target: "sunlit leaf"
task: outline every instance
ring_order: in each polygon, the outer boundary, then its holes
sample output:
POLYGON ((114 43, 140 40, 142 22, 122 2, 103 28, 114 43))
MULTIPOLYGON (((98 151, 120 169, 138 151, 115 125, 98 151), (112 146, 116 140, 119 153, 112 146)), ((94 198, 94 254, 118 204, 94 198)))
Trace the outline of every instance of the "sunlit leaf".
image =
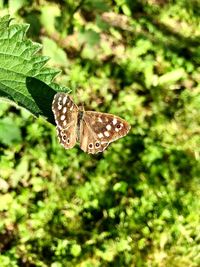
POLYGON ((44 95, 46 95, 46 105, 50 107, 54 95, 56 90, 60 90, 58 86, 52 83, 53 78, 58 74, 58 71, 53 69, 43 68, 49 58, 35 54, 41 49, 41 45, 28 40, 25 36, 29 26, 25 24, 9 24, 9 17, 3 17, 0 21, 0 67, 1 71, 0 78, 0 97, 7 98, 20 106, 24 107, 36 116, 42 115, 52 121, 52 115, 51 108, 49 108, 44 111, 43 106, 39 103, 45 100, 44 95), (36 85, 36 89, 32 87, 36 85), (43 95, 43 99, 40 98, 43 95), (55 89, 54 91, 51 87, 55 89))

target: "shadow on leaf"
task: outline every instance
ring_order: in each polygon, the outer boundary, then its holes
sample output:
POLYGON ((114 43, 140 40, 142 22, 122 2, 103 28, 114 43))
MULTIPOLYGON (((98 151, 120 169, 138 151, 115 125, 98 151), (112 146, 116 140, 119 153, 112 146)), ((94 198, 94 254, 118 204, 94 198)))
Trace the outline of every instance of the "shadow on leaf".
POLYGON ((41 113, 37 115, 39 115, 44 116, 47 120, 49 122, 53 124, 55 124, 51 106, 52 104, 53 98, 56 93, 56 91, 43 82, 35 78, 31 77, 27 77, 26 80, 26 85, 29 92, 33 98, 41 113))

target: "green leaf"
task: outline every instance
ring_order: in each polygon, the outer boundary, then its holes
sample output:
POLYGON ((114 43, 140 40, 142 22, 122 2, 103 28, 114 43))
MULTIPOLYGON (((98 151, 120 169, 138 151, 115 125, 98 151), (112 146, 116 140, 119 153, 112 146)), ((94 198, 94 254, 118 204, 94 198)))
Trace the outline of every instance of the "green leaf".
POLYGON ((0 119, 0 142, 6 145, 10 145, 9 146, 14 144, 19 143, 22 141, 21 133, 19 127, 15 124, 14 120, 13 122, 10 118, 0 119))
POLYGON ((123 4, 121 8, 122 8, 124 14, 128 16, 131 16, 131 11, 129 7, 125 4, 123 4))
POLYGON ((73 256, 76 257, 80 255, 81 251, 81 246, 77 244, 73 244, 70 251, 73 256))
POLYGON ((9 3, 9 13, 12 14, 16 13, 26 2, 26 0, 10 0, 9 3))
POLYGON ((113 190, 118 192, 125 193, 127 190, 128 184, 126 182, 122 181, 117 183, 116 183, 113 188, 113 190))
POLYGON ((85 2, 85 6, 88 10, 92 10, 93 12, 93 10, 106 11, 110 8, 109 7, 106 1, 104 0, 86 0, 85 2))
POLYGON ((60 15, 60 11, 58 5, 53 3, 52 4, 48 3, 47 5, 41 5, 41 13, 40 20, 42 24, 45 28, 49 34, 56 32, 55 25, 55 19, 60 15))
POLYGON ((174 83, 175 82, 184 77, 185 73, 184 69, 182 68, 178 69, 177 69, 167 73, 161 76, 158 81, 159 85, 168 84, 174 83))
POLYGON ((7 194, 1 195, 0 198, 0 211, 7 210, 9 209, 11 202, 12 204, 13 199, 12 195, 8 193, 7 194))
POLYGON ((79 38, 80 42, 89 44, 89 45, 93 46, 97 44, 98 42, 99 44, 100 38, 99 32, 98 34, 96 31, 89 29, 90 30, 83 31, 83 32, 79 34, 79 38))
POLYGON ((57 65, 61 67, 66 67, 68 64, 68 62, 66 54, 57 44, 57 43, 50 39, 46 37, 47 38, 43 38, 43 53, 51 58, 50 63, 55 66, 57 65))
POLYGON ((25 38, 29 25, 25 24, 21 25, 15 24, 10 25, 10 20, 8 16, 6 16, 0 19, 0 96, 8 99, 25 108, 36 116, 42 115, 49 121, 54 123, 51 107, 54 94, 58 91, 68 91, 69 89, 61 87, 53 83, 52 81, 59 71, 43 67, 49 58, 35 54, 41 49, 41 45, 25 38))

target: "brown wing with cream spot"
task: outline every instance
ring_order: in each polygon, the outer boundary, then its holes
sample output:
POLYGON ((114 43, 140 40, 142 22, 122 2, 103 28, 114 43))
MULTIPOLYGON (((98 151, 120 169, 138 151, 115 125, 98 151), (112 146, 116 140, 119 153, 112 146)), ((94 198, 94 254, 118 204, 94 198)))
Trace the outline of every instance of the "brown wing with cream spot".
POLYGON ((130 128, 129 124, 124 120, 114 115, 110 114, 90 111, 86 111, 81 122, 80 127, 80 146, 83 151, 94 154, 101 152, 112 142, 124 136, 129 132, 130 128))
POLYGON ((64 148, 67 149, 72 148, 76 143, 77 135, 76 131, 77 123, 78 112, 78 108, 69 95, 65 93, 57 93, 54 97, 52 104, 52 109, 54 116, 56 124, 57 134, 59 141, 64 148))

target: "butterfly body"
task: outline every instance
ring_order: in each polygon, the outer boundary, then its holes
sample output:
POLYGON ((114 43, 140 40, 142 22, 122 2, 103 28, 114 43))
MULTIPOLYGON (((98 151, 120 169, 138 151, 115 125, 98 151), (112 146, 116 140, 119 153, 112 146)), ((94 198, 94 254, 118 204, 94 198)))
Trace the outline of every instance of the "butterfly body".
POLYGON ((126 135, 130 129, 129 124, 124 120, 114 115, 110 114, 92 111, 85 111, 77 106, 69 95, 64 93, 57 93, 54 97, 52 105, 52 109, 54 114, 55 120, 57 127, 57 133, 59 141, 66 149, 72 148, 78 141, 82 150, 88 153, 94 154, 103 151, 109 144, 111 142, 126 135))

